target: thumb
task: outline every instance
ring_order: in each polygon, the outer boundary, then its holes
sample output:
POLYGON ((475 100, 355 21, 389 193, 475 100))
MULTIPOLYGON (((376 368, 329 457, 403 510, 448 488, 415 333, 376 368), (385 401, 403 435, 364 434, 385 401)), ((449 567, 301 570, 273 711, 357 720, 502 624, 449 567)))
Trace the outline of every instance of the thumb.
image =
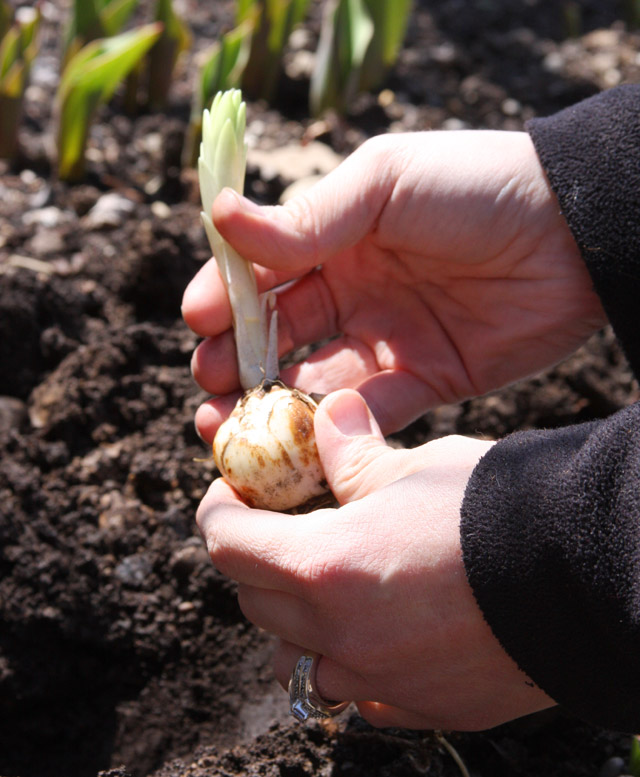
POLYGON ((353 389, 344 389, 330 394, 322 400, 315 415, 315 436, 326 479, 331 490, 341 504, 359 499, 404 476, 405 451, 392 449, 387 445, 376 421, 361 395, 353 389))
POLYGON ((332 258, 336 254, 353 246, 372 230, 392 191, 394 175, 390 165, 383 166, 378 175, 372 175, 372 168, 380 166, 380 160, 370 150, 360 148, 320 181, 303 193, 278 206, 259 206, 230 189, 224 189, 213 202, 212 217, 216 227, 225 239, 247 260, 276 270, 299 273, 308 271, 332 258))

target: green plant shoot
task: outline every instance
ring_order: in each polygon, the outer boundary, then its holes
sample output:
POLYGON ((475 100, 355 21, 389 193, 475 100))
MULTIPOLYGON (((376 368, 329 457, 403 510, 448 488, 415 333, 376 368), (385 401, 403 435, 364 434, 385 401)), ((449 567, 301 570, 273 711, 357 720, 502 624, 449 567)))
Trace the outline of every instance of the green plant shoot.
POLYGON ((67 64, 83 46, 94 40, 116 35, 122 31, 124 26, 137 6, 139 0, 74 0, 70 21, 67 27, 63 47, 62 68, 63 72, 67 64))
POLYGON ((252 20, 246 20, 224 35, 220 41, 216 41, 209 49, 203 52, 198 79, 192 102, 190 122, 185 139, 183 162, 185 166, 192 167, 196 166, 202 134, 202 120, 204 108, 210 106, 216 93, 238 87, 249 56, 253 26, 252 20))
POLYGON ((390 69, 395 63, 406 33, 412 6, 412 0, 364 0, 373 23, 373 34, 365 55, 361 68, 359 88, 363 91, 369 91, 381 85, 390 69))
POLYGON ((205 109, 203 116, 203 131, 198 168, 201 198, 203 207, 202 218, 208 239, 224 282, 231 306, 238 361, 240 384, 246 389, 255 387, 266 377, 277 377, 278 371, 276 350, 275 374, 270 376, 272 366, 267 359, 268 343, 265 308, 258 296, 256 280, 252 265, 241 257, 222 237, 214 226, 211 216, 213 202, 223 188, 229 187, 242 194, 246 164, 246 144, 244 138, 246 122, 246 109, 240 90, 235 89, 216 94, 210 110, 205 109))
POLYGON ((147 97, 148 106, 153 110, 160 109, 166 105, 168 95, 174 70, 180 55, 191 46, 191 35, 183 20, 176 14, 171 0, 156 0, 155 21, 163 24, 163 31, 147 56, 147 68, 148 74, 147 97))
POLYGON ((249 20, 254 24, 249 58, 242 79, 242 88, 245 93, 256 99, 261 98, 270 101, 273 97, 281 71, 283 52, 293 30, 305 17, 310 0, 238 0, 237 22, 249 20))
POLYGON ((361 68, 374 33, 374 24, 364 0, 327 0, 324 12, 314 71, 312 75, 310 87, 310 106, 312 113, 317 116, 329 108, 343 114, 359 89, 361 68))
POLYGON ((31 65, 38 51, 38 38, 41 16, 39 8, 22 8, 15 17, 7 4, 3 2, 0 12, 0 31, 2 35, 0 42, 0 158, 14 158, 18 147, 18 131, 21 118, 24 95, 28 82, 31 65))
POLYGON ((7 0, 0 0, 0 40, 2 40, 8 31, 14 19, 14 12, 12 7, 7 0))
POLYGON ((63 180, 77 180, 83 177, 85 172, 85 150, 91 121, 98 106, 109 100, 121 82, 153 45, 162 32, 162 24, 154 23, 109 38, 96 40, 83 47, 69 62, 63 74, 56 98, 56 108, 58 116, 57 151, 58 176, 63 180))

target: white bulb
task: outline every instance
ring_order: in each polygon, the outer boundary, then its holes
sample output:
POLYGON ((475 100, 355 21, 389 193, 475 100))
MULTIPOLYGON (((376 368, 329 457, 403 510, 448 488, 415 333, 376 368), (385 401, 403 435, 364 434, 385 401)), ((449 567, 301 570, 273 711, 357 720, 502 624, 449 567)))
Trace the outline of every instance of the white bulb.
POLYGON ((313 418, 317 405, 310 397, 295 389, 290 389, 282 384, 266 382, 245 394, 238 402, 230 416, 219 428, 213 443, 213 455, 217 466, 224 478, 251 507, 283 511, 300 507, 311 500, 328 492, 315 441, 313 418))

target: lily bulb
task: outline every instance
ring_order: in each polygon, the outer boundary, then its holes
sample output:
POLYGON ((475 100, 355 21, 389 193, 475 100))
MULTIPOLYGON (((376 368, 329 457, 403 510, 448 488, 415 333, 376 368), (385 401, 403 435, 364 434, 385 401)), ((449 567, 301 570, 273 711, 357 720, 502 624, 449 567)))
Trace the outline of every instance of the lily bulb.
POLYGON ((240 383, 245 392, 229 418, 219 429, 213 442, 213 457, 222 476, 250 506, 267 509, 304 512, 317 504, 315 500, 328 493, 315 443, 313 417, 317 405, 312 398, 295 389, 288 389, 278 378, 278 351, 275 294, 269 292, 259 296, 253 267, 219 233, 211 218, 213 201, 225 186, 241 192, 244 184, 246 157, 245 129, 246 109, 238 89, 216 94, 210 109, 203 112, 203 136, 198 163, 200 188, 203 207, 202 220, 228 294, 232 315, 240 383))
POLYGON ((216 465, 224 478, 251 507, 283 511, 297 509, 304 512, 305 506, 315 506, 328 492, 315 441, 313 419, 317 404, 311 397, 295 389, 290 389, 279 381, 264 381, 259 386, 245 393, 229 417, 219 428, 213 443, 213 454, 216 465))

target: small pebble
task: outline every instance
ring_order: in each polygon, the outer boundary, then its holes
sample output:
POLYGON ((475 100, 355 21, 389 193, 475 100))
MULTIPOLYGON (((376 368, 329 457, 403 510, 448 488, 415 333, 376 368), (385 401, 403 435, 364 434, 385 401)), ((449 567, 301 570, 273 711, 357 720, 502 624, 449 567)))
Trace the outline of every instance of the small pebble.
POLYGON ((115 576, 125 585, 135 588, 140 587, 151 572, 152 568, 151 562, 146 556, 139 554, 135 554, 124 558, 116 567, 114 571, 115 576))
POLYGON ((5 431, 19 428, 26 419, 27 415, 27 408, 25 403, 21 400, 15 397, 7 396, 0 396, 0 430, 5 431))
POLYGON ((23 214, 22 219, 23 223, 28 226, 35 225, 50 229, 61 225, 70 221, 70 214, 66 213, 61 209, 54 206, 48 206, 46 207, 38 208, 27 211, 23 214))
POLYGON ((151 210, 154 216, 158 218, 165 219, 171 217, 171 210, 169 206, 163 201, 158 200, 151 203, 151 210))
POLYGON ((85 218, 85 223, 94 228, 113 227, 121 226, 129 215, 135 210, 136 204, 130 199, 122 195, 115 192, 111 192, 102 195, 91 209, 85 218))
POLYGON ((193 543, 191 538, 183 547, 174 552, 170 560, 169 565, 171 571, 177 578, 187 579, 194 572, 198 565, 207 564, 209 560, 208 554, 203 544, 200 540, 196 540, 197 544, 193 543))

